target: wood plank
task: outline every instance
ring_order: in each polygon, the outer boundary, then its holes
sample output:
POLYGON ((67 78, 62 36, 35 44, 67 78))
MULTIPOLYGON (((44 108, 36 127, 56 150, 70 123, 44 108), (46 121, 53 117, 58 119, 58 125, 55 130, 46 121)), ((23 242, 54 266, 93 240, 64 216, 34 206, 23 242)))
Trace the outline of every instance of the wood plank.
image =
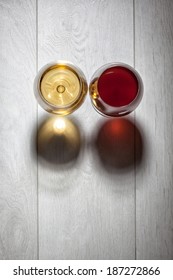
POLYGON ((173 21, 173 1, 152 0, 141 1, 136 1, 135 17, 136 25, 136 67, 140 72, 143 78, 145 89, 143 101, 137 113, 136 118, 141 124, 143 131, 143 137, 145 148, 144 159, 143 163, 137 170, 136 178, 137 190, 137 259, 173 259, 173 180, 172 176, 173 164, 172 156, 173 152, 173 129, 172 125, 173 119, 173 114, 172 110, 173 104, 173 97, 172 93, 173 83, 173 21))
MULTIPOLYGON (((76 126, 71 134, 77 135, 76 128, 80 131, 82 139, 80 143, 76 139, 76 145, 70 147, 70 140, 67 136, 64 148, 60 151, 58 146, 50 144, 56 140, 55 134, 51 135, 51 121, 47 121, 39 131, 40 139, 38 145, 45 149, 39 156, 38 176, 39 184, 39 245, 40 259, 135 259, 135 196, 133 140, 133 125, 127 121, 131 137, 129 145, 125 143, 131 152, 128 166, 121 166, 125 163, 117 161, 112 167, 110 157, 115 151, 120 140, 114 134, 115 142, 111 142, 110 122, 96 113, 92 107, 88 96, 82 107, 69 118, 76 126), (97 137, 97 144, 104 147, 104 156, 95 143, 97 137), (49 129, 49 137, 45 135, 49 129), (80 150, 78 158, 76 152, 80 150), (74 152, 70 155, 71 148, 74 152), (110 143, 110 149, 106 150, 110 143), (102 161, 99 156, 103 156, 102 161)), ((38 64, 39 68, 50 61, 60 59, 71 61, 83 70, 88 80, 96 69, 106 63, 114 61, 121 61, 133 65, 133 2, 125 0, 121 1, 86 1, 82 0, 68 1, 57 0, 38 1, 38 64)), ((46 113, 39 109, 39 121, 42 122, 42 118, 49 118, 46 113)))
POLYGON ((0 0, 0 63, 1 67, 0 74, 0 82, 1 86, 0 99, 0 125, 1 129, 0 146, 1 147, 0 154, 0 216, 0 259, 30 259, 37 258, 37 163, 35 134, 36 130, 37 112, 37 107, 33 93, 32 85, 36 70, 35 54, 36 52, 36 27, 35 23, 36 13, 36 6, 34 0, 22 1, 6 1, 0 0))

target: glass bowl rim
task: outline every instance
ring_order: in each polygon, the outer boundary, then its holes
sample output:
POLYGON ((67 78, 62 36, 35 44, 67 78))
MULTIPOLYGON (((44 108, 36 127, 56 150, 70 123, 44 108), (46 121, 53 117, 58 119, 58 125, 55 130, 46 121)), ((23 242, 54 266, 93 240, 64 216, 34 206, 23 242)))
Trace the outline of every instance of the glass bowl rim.
MULTIPOLYGON (((79 96, 76 100, 68 105, 64 106, 56 106, 48 102, 42 95, 40 89, 40 84, 41 78, 45 71, 54 66, 59 65, 66 65, 77 73, 74 73, 77 75, 80 85, 81 88, 82 86, 82 78, 87 86, 87 88, 86 92, 87 94, 88 88, 88 86, 86 78, 83 71, 77 66, 73 63, 67 60, 53 60, 55 61, 50 61, 50 62, 42 66, 37 73, 37 74, 34 80, 34 92, 37 99, 38 95, 41 100, 41 102, 45 103, 50 109, 57 111, 55 110, 67 109, 71 107, 76 105, 81 96, 81 93, 79 96)), ((86 93, 83 97, 83 98, 85 97, 86 93)))
MULTIPOLYGON (((117 110, 117 113, 122 111, 125 110, 132 109, 129 111, 133 111, 139 104, 143 96, 144 88, 143 82, 141 77, 137 70, 133 67, 128 64, 121 62, 111 62, 103 65, 96 70, 92 76, 90 80, 89 87, 89 92, 90 90, 90 86, 94 79, 98 78, 98 81, 100 77, 107 69, 119 66, 121 66, 129 70, 134 74, 137 79, 138 83, 138 91, 135 98, 129 103, 129 104, 117 107, 118 106, 112 106, 103 101, 103 98, 102 101, 106 107, 108 107, 111 109, 117 110)), ((105 114, 101 112, 96 108, 97 112, 99 112, 103 115, 105 115, 105 114)))

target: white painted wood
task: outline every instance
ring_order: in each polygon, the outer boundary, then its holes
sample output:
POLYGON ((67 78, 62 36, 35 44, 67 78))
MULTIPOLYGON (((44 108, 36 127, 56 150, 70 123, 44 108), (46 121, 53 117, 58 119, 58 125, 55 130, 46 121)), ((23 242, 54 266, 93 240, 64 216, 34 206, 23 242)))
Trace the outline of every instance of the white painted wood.
MULTIPOLYGON (((129 134, 126 139, 130 138, 129 143, 125 139, 127 151, 122 155, 121 139, 115 135, 115 143, 111 141, 111 136, 107 134, 107 125, 100 132, 100 145, 104 147, 102 156, 110 163, 113 152, 118 157, 117 151, 118 147, 121 149, 120 154, 125 162, 113 162, 116 167, 104 166, 99 158, 98 151, 94 146, 94 135, 99 134, 100 126, 108 120, 97 114, 92 107, 88 97, 81 108, 70 118, 78 123, 78 128, 82 136, 80 156, 74 160, 78 143, 72 147, 68 138, 65 146, 62 150, 54 143, 56 135, 51 135, 54 145, 46 137, 38 142, 39 148, 46 149, 40 153, 38 171, 39 193, 39 259, 135 259, 135 187, 133 152, 133 126, 129 128, 131 123, 127 123, 129 134), (126 154, 130 159, 128 168, 125 168, 126 154), (103 144, 103 140, 108 141, 107 145, 103 144), (68 158, 68 162, 62 164, 64 155, 64 163, 68 158)), ((38 0, 38 69, 51 60, 62 59, 69 60, 81 67, 89 80, 95 70, 104 64, 113 61, 121 61, 133 65, 133 2, 125 0, 93 1, 77 0, 73 1, 53 0, 42 1, 38 0)), ((39 112, 39 122, 41 123, 43 117, 49 117, 40 107, 39 112)), ((50 137, 50 124, 47 120, 44 128, 39 130, 39 135, 43 135, 47 124, 50 137)))
POLYGON ((32 85, 36 70, 36 63, 35 56, 36 50, 35 46, 36 30, 35 20, 36 16, 36 8, 34 0, 20 1, 0 0, 0 7, 0 83, 1 87, 0 96, 0 127, 1 131, 0 142, 0 241, 0 259, 30 259, 37 258, 37 190, 36 145, 35 138, 37 113, 37 106, 33 94, 32 85))
MULTIPOLYGON (((39 242, 41 259, 135 259, 135 181, 136 183, 136 246, 138 259, 172 259, 173 253, 172 209, 173 205, 172 180, 172 152, 173 132, 172 128, 173 38, 172 34, 173 18, 173 2, 160 0, 135 1, 135 64, 144 81, 145 90, 143 100, 136 112, 136 123, 142 135, 142 142, 136 140, 136 148, 143 154, 141 164, 137 163, 134 171, 133 152, 133 125, 125 123, 129 149, 121 153, 123 145, 118 137, 112 142, 108 134, 110 122, 103 124, 106 120, 94 111, 88 98, 82 107, 70 118, 76 126, 73 130, 74 138, 66 138, 66 143, 58 142, 48 146, 46 140, 39 142, 39 147, 46 149, 39 156, 38 180, 39 184, 39 242), (95 134, 99 134, 99 148, 94 147, 95 134), (77 128, 82 136, 81 144, 79 146, 77 128), (123 160, 116 161, 112 154, 121 156, 123 160), (104 166, 99 156, 99 151, 106 162, 104 166), (109 165, 113 160, 114 166, 109 165)), ((20 1, 0 0, 0 62, 1 66, 0 75, 1 88, 0 99, 1 154, 0 159, 0 259, 37 259, 37 160, 35 151, 36 117, 37 106, 33 94, 32 85, 36 70, 36 0, 20 1)), ((44 1, 38 0, 38 68, 53 59, 65 59, 73 62, 83 69, 88 80, 97 68, 107 62, 120 61, 133 65, 133 1, 80 1, 44 1)), ((49 115, 39 108, 39 123, 49 115)), ((45 131, 39 129, 39 136, 45 131)))
POLYGON ((144 1, 136 1, 135 17, 136 27, 136 67, 140 72, 144 80, 145 90, 143 101, 136 113, 136 119, 140 122, 143 132, 143 139, 145 148, 143 164, 137 170, 136 178, 137 190, 137 259, 173 259, 173 167, 173 161, 172 157, 173 153, 173 114, 172 110, 173 104, 173 29, 173 1, 154 0, 152 1, 148 0, 144 1))

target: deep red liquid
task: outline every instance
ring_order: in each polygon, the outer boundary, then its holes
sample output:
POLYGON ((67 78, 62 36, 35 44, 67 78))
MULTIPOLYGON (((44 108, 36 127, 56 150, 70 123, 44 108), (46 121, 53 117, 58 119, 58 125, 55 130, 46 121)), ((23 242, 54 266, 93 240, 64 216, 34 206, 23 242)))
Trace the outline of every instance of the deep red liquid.
POLYGON ((118 107, 124 106, 127 105, 133 101, 137 95, 138 91, 138 81, 136 77, 133 72, 126 68, 121 66, 114 66, 104 71, 101 75, 98 81, 98 91, 101 98, 104 102, 111 106, 118 107))

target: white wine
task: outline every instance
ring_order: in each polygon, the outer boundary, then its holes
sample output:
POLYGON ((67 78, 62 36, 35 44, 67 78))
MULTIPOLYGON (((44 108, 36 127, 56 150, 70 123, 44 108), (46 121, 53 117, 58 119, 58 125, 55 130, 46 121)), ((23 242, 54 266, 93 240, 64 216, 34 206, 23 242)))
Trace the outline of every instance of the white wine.
POLYGON ((36 78, 35 85, 36 90, 35 91, 36 96, 39 103, 43 108, 51 113, 54 113, 58 115, 66 115, 71 113, 79 107, 83 102, 87 92, 88 87, 87 86, 86 79, 84 75, 81 70, 72 64, 65 62, 59 62, 42 69, 41 70, 36 78))

